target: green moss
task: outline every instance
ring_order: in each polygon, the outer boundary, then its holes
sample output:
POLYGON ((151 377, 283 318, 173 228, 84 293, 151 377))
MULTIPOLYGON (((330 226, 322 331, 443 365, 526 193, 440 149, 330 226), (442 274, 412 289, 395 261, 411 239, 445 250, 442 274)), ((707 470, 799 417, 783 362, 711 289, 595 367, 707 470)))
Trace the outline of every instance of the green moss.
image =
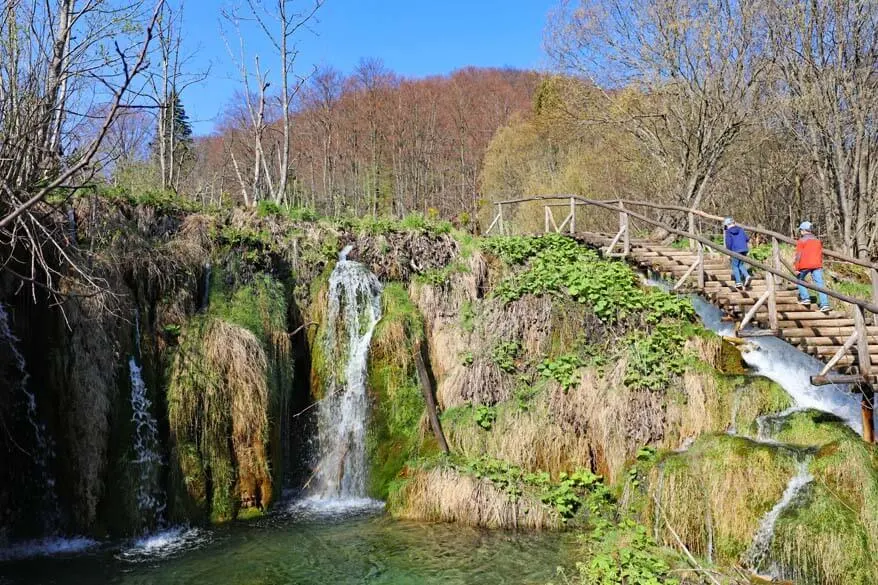
POLYGON ((207 457, 208 463, 207 467, 212 488, 210 499, 211 503, 210 520, 214 523, 222 523, 235 519, 240 505, 235 492, 236 475, 231 452, 224 450, 225 452, 212 453, 207 457))
POLYGON ((830 414, 814 410, 808 410, 794 413, 785 419, 778 432, 774 435, 776 439, 782 442, 803 446, 823 446, 838 440, 847 438, 856 439, 856 434, 839 418, 830 414))
POLYGON ((404 284, 391 282, 385 285, 382 295, 382 318, 375 328, 369 361, 368 382, 372 398, 367 445, 370 468, 369 491, 373 498, 387 498, 390 484, 399 474, 405 463, 421 445, 421 421, 425 407, 415 364, 415 354, 424 342, 424 327, 422 317, 410 299, 404 284))
MULTIPOLYGON (((234 375, 236 368, 227 369, 225 364, 213 363, 203 349, 215 326, 222 323, 239 331, 245 329, 254 335, 264 350, 268 368, 263 373, 268 393, 267 412, 259 413, 269 422, 257 444, 248 444, 245 448, 252 450, 259 473, 277 483, 283 475, 282 463, 281 426, 292 392, 293 373, 289 339, 286 333, 287 298, 284 286, 265 274, 258 274, 245 286, 229 288, 221 271, 216 270, 212 282, 211 304, 206 314, 195 316, 181 330, 180 343, 173 358, 169 375, 168 400, 169 417, 176 442, 174 447, 181 501, 185 508, 203 509, 214 523, 236 519, 240 506, 238 488, 238 462, 232 450, 232 408, 236 397, 229 395, 230 381, 225 376, 234 375)), ((260 484, 262 504, 267 504, 279 489, 260 484)), ((213 339, 214 348, 223 341, 213 339)), ((237 344, 241 340, 228 340, 237 344)))
POLYGON ((645 506, 648 524, 656 526, 663 543, 673 547, 675 539, 666 526, 671 526, 695 554, 706 556, 711 541, 717 559, 723 562, 734 562, 746 551, 762 517, 775 505, 796 469, 795 458, 791 452, 738 437, 723 435, 708 435, 700 437, 688 452, 663 456, 650 475, 649 498, 645 506))
POLYGON ((740 434, 756 435, 756 419, 761 416, 781 412, 793 406, 792 398, 780 385, 767 378, 758 376, 750 377, 736 377, 737 384, 733 391, 731 408, 736 414, 735 426, 740 434))
POLYGON ((284 331, 286 327, 287 304, 284 286, 267 275, 261 274, 256 276, 251 283, 233 290, 228 290, 225 285, 223 272, 217 270, 213 272, 211 283, 211 300, 208 314, 248 329, 262 340, 267 340, 268 333, 274 331, 284 331))
POLYGON ((780 561, 783 576, 797 583, 811 583, 847 585, 866 585, 876 583, 878 576, 867 530, 856 513, 820 482, 809 485, 805 500, 785 512, 777 521, 771 557, 780 561))

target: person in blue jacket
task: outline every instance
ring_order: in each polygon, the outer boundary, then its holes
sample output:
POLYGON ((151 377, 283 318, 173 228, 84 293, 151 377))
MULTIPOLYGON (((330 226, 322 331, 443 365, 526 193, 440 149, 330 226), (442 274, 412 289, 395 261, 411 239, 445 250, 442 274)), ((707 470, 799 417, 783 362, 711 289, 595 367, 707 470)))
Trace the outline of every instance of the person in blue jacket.
MULTIPOLYGON (((726 217, 723 222, 725 233, 725 245, 728 250, 744 255, 747 255, 749 251, 749 238, 744 229, 737 225, 732 217, 726 217)), ((738 258, 731 258, 731 269, 733 277, 735 281, 735 288, 740 290, 748 287, 752 279, 746 263, 738 258)))

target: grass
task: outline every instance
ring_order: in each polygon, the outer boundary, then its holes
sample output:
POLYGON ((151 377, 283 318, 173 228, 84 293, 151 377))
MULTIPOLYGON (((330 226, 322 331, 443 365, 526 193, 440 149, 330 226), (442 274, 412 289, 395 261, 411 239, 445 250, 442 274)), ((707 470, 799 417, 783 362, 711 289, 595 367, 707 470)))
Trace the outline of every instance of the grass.
POLYGON ((368 380, 373 399, 371 407, 367 444, 370 467, 370 495, 383 499, 387 497, 390 484, 398 475, 404 464, 415 452, 421 444, 425 404, 416 370, 415 354, 424 342, 424 325, 420 314, 410 299, 404 284, 391 282, 385 285, 382 295, 382 317, 375 329, 369 361, 368 380))
POLYGON ((669 524, 691 552, 707 558, 711 542, 717 560, 729 563, 736 561, 746 550, 761 519, 778 501, 796 467, 790 456, 773 447, 754 443, 746 439, 724 435, 707 435, 700 437, 688 452, 666 456, 654 469, 649 480, 649 495, 646 507, 646 523, 654 527, 659 543, 675 546, 675 540, 668 528, 669 524))
POLYGON ((280 477, 281 450, 271 440, 279 438, 278 426, 291 391, 292 375, 289 338, 286 334, 286 302, 283 286, 266 275, 257 275, 249 285, 228 289, 221 270, 213 274, 211 302, 207 313, 194 318, 180 331, 179 344, 170 365, 168 393, 169 420, 181 473, 180 481, 196 507, 207 507, 211 521, 222 522, 236 518, 242 507, 267 507, 273 500, 276 482, 280 477))

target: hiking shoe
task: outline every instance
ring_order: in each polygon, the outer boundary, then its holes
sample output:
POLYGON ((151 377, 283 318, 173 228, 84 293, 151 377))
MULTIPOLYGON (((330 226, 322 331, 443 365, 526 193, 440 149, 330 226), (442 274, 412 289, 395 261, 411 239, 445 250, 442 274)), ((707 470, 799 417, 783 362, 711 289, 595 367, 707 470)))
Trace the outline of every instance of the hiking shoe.
POLYGON ((743 284, 744 288, 749 288, 752 278, 751 276, 747 276, 743 284))
POLYGON ((827 314, 831 312, 831 307, 828 305, 824 305, 820 307, 820 311, 824 313, 825 314, 827 314))
POLYGON ((811 303, 811 301, 809 300, 800 299, 799 301, 798 299, 798 304, 804 307, 810 307, 811 303))
POLYGON ((744 289, 744 285, 742 283, 738 282, 736 282, 734 286, 735 289, 738 290, 742 290, 744 289))

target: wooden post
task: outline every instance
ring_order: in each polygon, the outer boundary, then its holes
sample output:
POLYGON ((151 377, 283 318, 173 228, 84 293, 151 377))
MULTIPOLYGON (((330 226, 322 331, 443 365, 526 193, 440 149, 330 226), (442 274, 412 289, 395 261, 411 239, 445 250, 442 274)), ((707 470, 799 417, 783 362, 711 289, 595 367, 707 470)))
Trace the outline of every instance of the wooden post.
POLYGON ((549 213, 551 213, 549 208, 548 205, 544 205, 544 233, 549 233, 549 224, 550 226, 549 217, 549 213))
POLYGON ((706 279, 704 257, 704 246, 700 242, 696 242, 697 243, 698 259, 698 286, 700 290, 704 290, 706 279))
MULTIPOLYGON (((622 253, 624 257, 628 256, 630 252, 629 215, 624 212, 620 212, 620 228, 624 229, 623 238, 623 251, 622 253)), ((624 204, 620 202, 620 208, 624 209, 624 204)))
POLYGON ((435 436, 440 447, 446 454, 450 452, 438 415, 437 408, 434 396, 434 389, 432 380, 426 366, 426 361, 424 357, 424 347, 421 343, 415 349, 415 354, 416 368, 423 394, 425 399, 429 419, 435 436))
MULTIPOLYGON (((878 269, 873 268, 869 271, 871 272, 872 294, 872 303, 878 306, 878 269)), ((873 315, 873 321, 874 325, 878 326, 878 312, 873 315)))
POLYGON ((776 270, 781 271, 783 270, 784 266, 780 253, 779 244, 778 240, 774 236, 772 239, 772 252, 773 266, 776 270))
POLYGON ((575 200, 572 196, 570 199, 570 233, 572 236, 575 232, 575 200))
POLYGON ((505 235, 505 230, 504 226, 503 217, 502 203, 498 203, 498 211, 499 227, 500 233, 501 235, 505 235))
POLYGON ((870 377, 872 371, 867 332, 866 321, 863 308, 854 305, 855 328, 858 334, 857 345, 857 352, 859 372, 867 381, 860 384, 858 388, 862 394, 861 407, 863 427, 863 438, 868 443, 873 443, 875 439, 874 418, 874 390, 870 377))
POLYGON ((776 332, 778 329, 778 316, 776 299, 777 297, 776 293, 775 276, 771 273, 766 273, 765 277, 768 295, 769 328, 771 331, 776 332))
MULTIPOLYGON (((691 210, 688 214, 688 230, 690 234, 695 234, 696 226, 695 215, 691 210)), ((696 241, 689 237, 689 249, 696 249, 696 241)))
MULTIPOLYGON (((778 316, 776 300, 777 297, 776 292, 777 286, 776 277, 770 273, 766 273, 766 283, 769 295, 768 303, 769 319, 769 329, 773 331, 778 331, 778 316)), ((772 259, 773 267, 778 270, 782 270, 782 263, 780 253, 778 240, 772 237, 772 259)))

